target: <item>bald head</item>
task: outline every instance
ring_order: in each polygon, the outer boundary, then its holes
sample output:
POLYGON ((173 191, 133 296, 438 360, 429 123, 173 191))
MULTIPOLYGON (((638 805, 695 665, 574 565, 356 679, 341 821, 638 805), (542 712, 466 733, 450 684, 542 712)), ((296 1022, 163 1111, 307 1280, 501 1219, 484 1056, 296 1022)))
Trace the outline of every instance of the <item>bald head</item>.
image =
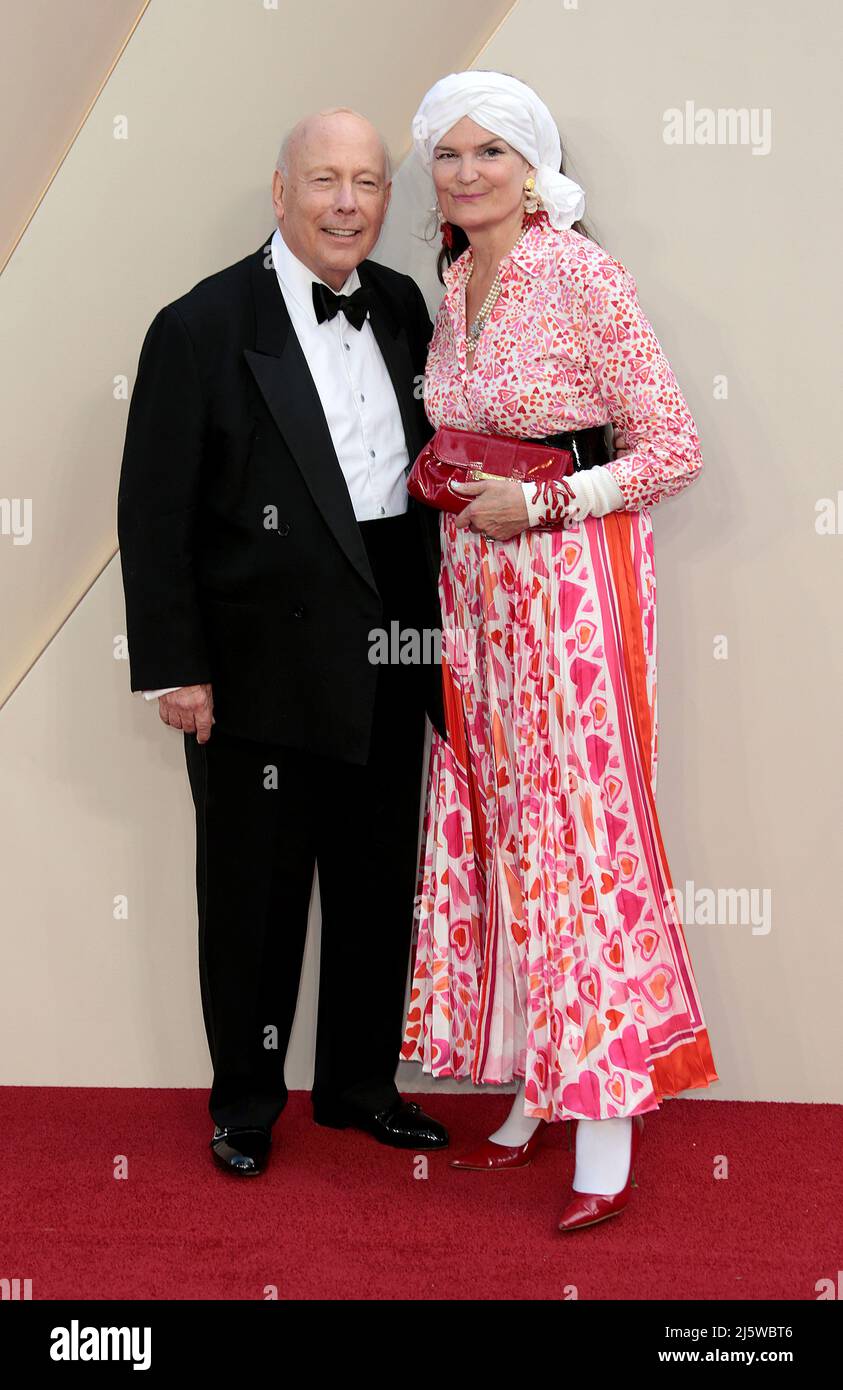
POLYGON ((389 156, 382 137, 373 125, 359 113, 345 108, 331 108, 308 116, 295 125, 282 144, 273 178, 273 202, 280 232, 288 247, 314 274, 336 290, 340 290, 355 267, 370 254, 380 234, 391 193, 389 156))
POLYGON ((289 174, 292 165, 300 150, 306 151, 310 142, 333 138, 367 141, 377 146, 382 164, 382 175, 387 182, 392 178, 391 158, 384 138, 373 124, 366 117, 350 108, 331 107, 309 115, 299 120, 285 136, 280 149, 276 165, 277 170, 283 174, 289 174))

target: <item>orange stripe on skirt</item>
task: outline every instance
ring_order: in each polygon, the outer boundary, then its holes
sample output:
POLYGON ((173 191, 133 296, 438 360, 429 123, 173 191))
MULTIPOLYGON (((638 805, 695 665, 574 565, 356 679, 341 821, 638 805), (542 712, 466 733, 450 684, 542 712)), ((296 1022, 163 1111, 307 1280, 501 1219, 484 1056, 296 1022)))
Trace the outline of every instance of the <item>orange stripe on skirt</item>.
MULTIPOLYGON (((632 519, 629 513, 615 510, 604 517, 604 529, 617 596, 622 638, 624 663, 635 730, 644 775, 643 779, 665 880, 672 892, 674 887, 661 834, 652 786, 652 722, 646 682, 646 666, 639 600, 632 557, 631 536, 632 519)), ((693 1041, 676 1048, 665 1058, 654 1058, 652 1078, 658 1101, 665 1095, 676 1095, 687 1089, 704 1086, 718 1080, 707 1031, 701 1028, 693 1041)), ((687 954, 687 943, 681 923, 677 921, 677 927, 687 954)))

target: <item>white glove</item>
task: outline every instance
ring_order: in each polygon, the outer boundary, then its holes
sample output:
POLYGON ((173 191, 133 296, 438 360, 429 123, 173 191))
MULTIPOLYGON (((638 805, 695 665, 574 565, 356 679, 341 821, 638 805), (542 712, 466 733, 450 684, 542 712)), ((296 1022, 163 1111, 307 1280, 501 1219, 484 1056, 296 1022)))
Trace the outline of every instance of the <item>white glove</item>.
POLYGON ((530 482, 521 483, 531 527, 561 522, 570 526, 578 524, 588 516, 601 516, 624 507, 624 497, 608 466, 596 465, 591 468, 575 472, 565 477, 563 486, 557 483, 537 484, 530 482))

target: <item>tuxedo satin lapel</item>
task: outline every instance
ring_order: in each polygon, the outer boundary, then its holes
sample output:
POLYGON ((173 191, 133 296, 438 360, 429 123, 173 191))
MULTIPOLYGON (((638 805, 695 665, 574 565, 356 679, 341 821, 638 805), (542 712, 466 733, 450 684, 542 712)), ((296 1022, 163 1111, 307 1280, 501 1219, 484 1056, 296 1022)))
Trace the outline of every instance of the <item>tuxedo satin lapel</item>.
POLYGON ((251 272, 256 316, 255 350, 244 348, 244 356, 274 420, 300 470, 317 506, 348 559, 374 591, 378 592, 361 533, 334 447, 322 405, 298 338, 293 330, 267 245, 255 253, 251 272))
POLYGON ((406 328, 399 320, 398 310, 369 276, 367 263, 363 261, 358 269, 361 282, 369 291, 371 298, 370 323, 393 385, 401 416, 411 466, 423 444, 419 436, 414 400, 415 379, 406 328))

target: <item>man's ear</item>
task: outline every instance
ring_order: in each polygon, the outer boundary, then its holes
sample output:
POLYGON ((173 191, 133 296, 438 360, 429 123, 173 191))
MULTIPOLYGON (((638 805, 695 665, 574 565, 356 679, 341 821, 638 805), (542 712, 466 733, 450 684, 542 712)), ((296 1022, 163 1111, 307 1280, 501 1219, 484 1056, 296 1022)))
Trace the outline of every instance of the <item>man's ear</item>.
POLYGON ((285 189, 284 178, 280 171, 276 169, 273 174, 272 185, 272 197, 273 203, 276 213, 279 218, 283 218, 284 214, 284 204, 283 197, 285 189))
POLYGON ((390 204, 392 189, 392 180, 389 180, 386 185, 385 190, 384 217, 390 204))

